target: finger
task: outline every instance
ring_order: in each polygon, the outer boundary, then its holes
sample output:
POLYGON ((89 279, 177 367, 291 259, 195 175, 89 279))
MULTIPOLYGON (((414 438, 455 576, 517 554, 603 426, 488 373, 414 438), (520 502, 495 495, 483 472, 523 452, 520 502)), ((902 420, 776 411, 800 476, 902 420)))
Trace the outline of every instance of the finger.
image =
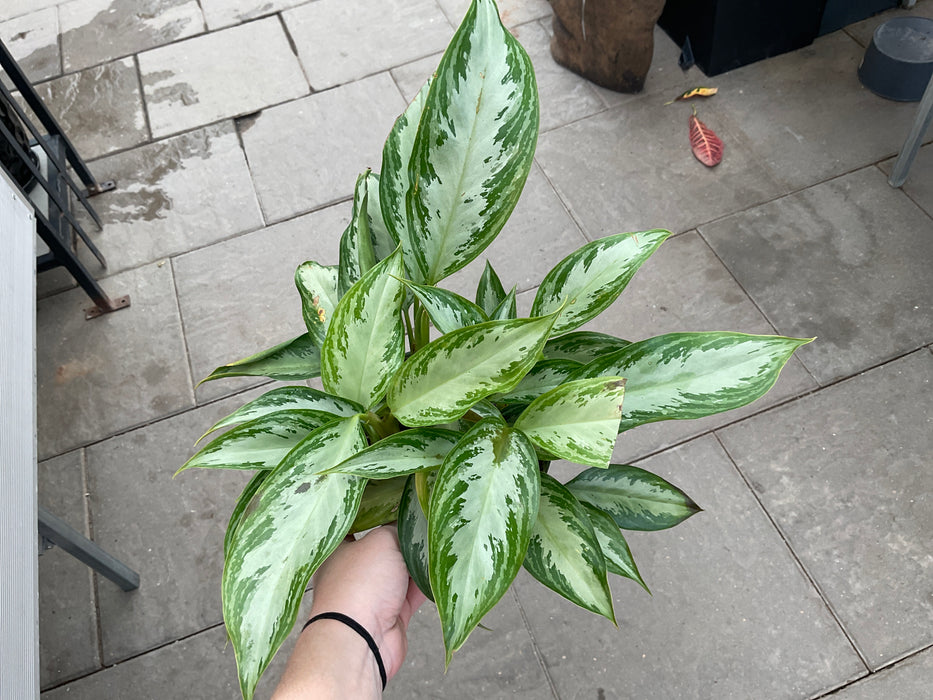
POLYGON ((409 578, 409 583, 405 601, 407 604, 402 606, 399 617, 406 629, 411 618, 414 613, 427 599, 427 598, 414 581, 409 578))

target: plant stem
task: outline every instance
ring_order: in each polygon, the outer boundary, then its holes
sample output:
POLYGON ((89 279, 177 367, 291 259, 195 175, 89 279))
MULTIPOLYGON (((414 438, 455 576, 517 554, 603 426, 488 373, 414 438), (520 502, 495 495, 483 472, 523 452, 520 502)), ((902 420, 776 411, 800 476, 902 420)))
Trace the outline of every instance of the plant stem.
POLYGON ((369 410, 365 415, 363 420, 364 428, 374 442, 378 441, 398 432, 400 427, 398 422, 390 412, 383 416, 369 410))
POLYGON ((420 307, 415 318, 416 330, 416 334, 418 337, 418 342, 420 348, 426 345, 430 342, 429 317, 427 311, 422 307, 420 307))
POLYGON ((414 332, 408 309, 406 308, 401 311, 404 321, 409 342, 410 353, 414 353, 416 349, 414 332))

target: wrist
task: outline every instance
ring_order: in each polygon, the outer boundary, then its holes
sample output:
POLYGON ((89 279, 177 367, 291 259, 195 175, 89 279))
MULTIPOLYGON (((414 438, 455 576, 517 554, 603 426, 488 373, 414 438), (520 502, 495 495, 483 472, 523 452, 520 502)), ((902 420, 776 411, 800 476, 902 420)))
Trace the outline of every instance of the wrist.
POLYGON ((319 619, 302 631, 292 657, 304 659, 303 668, 288 669, 272 700, 287 700, 312 697, 324 700, 336 700, 345 698, 378 699, 382 694, 382 683, 377 662, 366 641, 355 631, 340 621, 329 619, 319 619))

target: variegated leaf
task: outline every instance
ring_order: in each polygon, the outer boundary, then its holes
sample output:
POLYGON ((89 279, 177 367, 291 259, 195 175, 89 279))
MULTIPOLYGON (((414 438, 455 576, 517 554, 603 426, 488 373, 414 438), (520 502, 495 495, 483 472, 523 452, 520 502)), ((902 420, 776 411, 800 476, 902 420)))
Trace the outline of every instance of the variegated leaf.
POLYGON ((400 500, 407 477, 403 476, 397 478, 372 481, 366 485, 356 517, 350 529, 351 533, 362 532, 397 519, 400 500))
POLYGON ((570 360, 550 360, 546 359, 538 362, 525 376, 514 389, 507 393, 495 395, 490 398, 497 403, 504 404, 529 404, 543 394, 561 385, 571 373, 582 367, 581 363, 570 360))
POLYGON ((598 380, 584 379, 565 383, 535 399, 513 424, 530 437, 533 442, 552 454, 585 465, 603 468, 608 465, 616 438, 619 418, 621 414, 625 380, 620 377, 602 377, 598 380))
POLYGON ((243 359, 217 368, 198 384, 226 377, 247 376, 263 376, 283 381, 293 381, 313 378, 320 375, 320 350, 308 333, 282 343, 243 359))
POLYGON ((627 378, 625 404, 619 430, 623 431, 642 424, 669 419, 688 419, 699 418, 746 405, 761 397, 774 385, 782 369, 795 350, 811 340, 772 336, 761 336, 730 332, 669 333, 634 343, 623 349, 594 361, 579 371, 580 376, 622 375, 627 378))
POLYGON ((463 415, 474 403, 491 394, 511 390, 537 361, 554 319, 553 315, 549 317, 488 322, 456 330, 437 339, 411 356, 396 374, 388 390, 388 404, 397 419, 407 426, 425 426, 450 421, 463 415))
POLYGON ((545 359, 554 359, 571 360, 585 364, 589 363, 607 354, 620 350, 629 345, 629 341, 623 340, 610 335, 591 331, 575 331, 558 337, 549 339, 544 348, 543 352, 545 359))
POLYGON ((198 443, 207 435, 217 430, 283 410, 302 409, 318 411, 330 414, 334 417, 348 417, 364 411, 362 407, 350 401, 321 392, 305 386, 287 386, 274 389, 249 402, 216 423, 198 439, 198 443))
POLYGON ((562 260, 546 275, 539 288, 532 306, 532 315, 541 315, 553 312, 563 306, 563 310, 553 330, 554 335, 565 333, 594 318, 611 305, 623 290, 639 268, 671 233, 664 230, 651 230, 643 232, 613 235, 588 243, 562 260))
POLYGON ((253 497, 259 489, 261 485, 273 470, 262 470, 256 472, 244 488, 237 500, 228 522, 227 528, 225 532, 223 551, 225 561, 228 556, 237 530, 245 514, 247 508, 253 497))
POLYGON ((330 470, 350 474, 370 479, 386 479, 410 474, 416 472, 440 467, 449 451, 463 435, 459 433, 444 429, 424 427, 407 430, 390 435, 330 470))
POLYGON ((398 513, 398 529, 400 549, 410 575, 418 587, 430 600, 434 600, 431 589, 428 559, 428 521, 421 507, 415 486, 415 476, 408 477, 403 491, 398 513))
POLYGON ((487 321, 487 316, 480 308, 468 300, 448 290, 436 287, 406 282, 406 284, 427 311, 434 325, 443 335, 458 329, 487 321))
POLYGON ((252 470, 257 469, 274 469, 293 447, 312 431, 333 420, 334 416, 326 412, 303 409, 293 409, 267 414, 246 422, 215 438, 187 461, 175 474, 194 467, 252 470))
POLYGON ((502 26, 494 0, 474 0, 439 64, 427 98, 411 155, 409 170, 411 184, 406 199, 408 219, 420 225, 411 227, 413 251, 426 283, 433 284, 466 265, 485 249, 500 231, 517 202, 531 166, 538 133, 538 99, 533 67, 527 54, 514 37, 502 26))
POLYGON ((308 261, 298 266, 295 275, 295 282, 301 297, 303 318, 310 335, 318 347, 322 346, 330 320, 339 300, 337 289, 338 269, 334 266, 323 266, 313 261, 308 261))
POLYGON ((389 230, 386 224, 381 210, 380 193, 380 175, 369 171, 366 182, 368 198, 367 207, 367 212, 369 219, 369 231, 376 262, 381 261, 393 253, 400 243, 389 230))
POLYGON ((453 652, 463 644, 470 633, 507 590, 524 560, 530 534, 537 514, 540 485, 538 463, 531 444, 523 434, 508 427, 501 419, 487 418, 476 424, 451 451, 439 471, 431 493, 428 520, 430 583, 440 615, 448 666, 453 652))
POLYGON ((475 299, 478 306, 483 309, 484 313, 488 315, 492 313, 502 302, 506 296, 504 288, 497 274, 494 270, 490 262, 486 260, 485 267, 478 284, 475 299))
POLYGON ((701 510, 684 492, 656 475, 639 468, 626 465, 610 464, 608 469, 587 469, 565 485, 579 499, 607 512, 622 529, 650 531, 673 527, 701 510))
POLYGON ((516 296, 516 287, 513 286, 510 292, 494 310, 490 316, 490 320, 497 320, 514 319, 517 317, 516 296))
POLYGON ((389 381, 404 359, 404 336, 400 311, 405 295, 404 287, 399 278, 402 272, 401 250, 396 250, 393 254, 379 263, 365 274, 339 302, 321 352, 322 380, 326 391, 349 399, 369 408, 382 396, 389 381))
POLYGON ((502 417, 500 412, 493 403, 488 400, 484 399, 474 404, 464 416, 468 421, 477 422, 482 419, 491 417, 498 418, 502 417))
POLYGON ((368 192, 367 179, 369 175, 368 170, 359 176, 356 184, 351 219, 340 240, 340 251, 338 273, 338 294, 342 298, 357 281, 377 263, 371 236, 368 209, 368 192))
POLYGON ((357 511, 366 480, 342 474, 321 475, 317 472, 341 461, 361 448, 365 443, 358 417, 336 421, 316 430, 298 445, 267 478, 251 501, 234 538, 224 567, 222 589, 224 622, 236 656, 242 694, 246 700, 251 700, 259 678, 293 626, 301 599, 312 574, 344 538, 357 511))
POLYGON ((619 527, 608 513, 586 502, 582 502, 592 525, 606 562, 607 570, 612 573, 629 578, 637 582, 650 594, 649 590, 641 576, 634 561, 629 547, 619 527))
POLYGON ((409 166, 413 146, 432 79, 429 79, 405 111, 396 121, 383 147, 382 162, 379 184, 379 200, 383 221, 392 238, 398 240, 402 247, 407 278, 421 283, 424 279, 414 256, 406 207, 406 196, 410 187, 409 166))
POLYGON ((592 525, 583 507, 565 487, 547 474, 541 474, 541 492, 537 518, 532 529, 524 564, 525 569, 540 582, 574 603, 592 612, 602 615, 615 623, 611 594, 608 583, 607 566, 592 525))

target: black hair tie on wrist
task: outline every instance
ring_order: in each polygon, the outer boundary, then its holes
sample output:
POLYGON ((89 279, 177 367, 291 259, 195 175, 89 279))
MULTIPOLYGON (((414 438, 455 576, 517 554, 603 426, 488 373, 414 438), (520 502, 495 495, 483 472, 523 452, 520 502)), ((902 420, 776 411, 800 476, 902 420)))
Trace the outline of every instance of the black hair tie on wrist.
POLYGON ((338 621, 346 625, 352 629, 364 639, 372 652, 376 660, 382 684, 383 691, 387 683, 387 676, 383 661, 378 647, 374 639, 365 628, 352 618, 341 613, 335 612, 324 612, 313 617, 306 622, 302 629, 302 633, 309 625, 318 620, 327 619, 338 621))

